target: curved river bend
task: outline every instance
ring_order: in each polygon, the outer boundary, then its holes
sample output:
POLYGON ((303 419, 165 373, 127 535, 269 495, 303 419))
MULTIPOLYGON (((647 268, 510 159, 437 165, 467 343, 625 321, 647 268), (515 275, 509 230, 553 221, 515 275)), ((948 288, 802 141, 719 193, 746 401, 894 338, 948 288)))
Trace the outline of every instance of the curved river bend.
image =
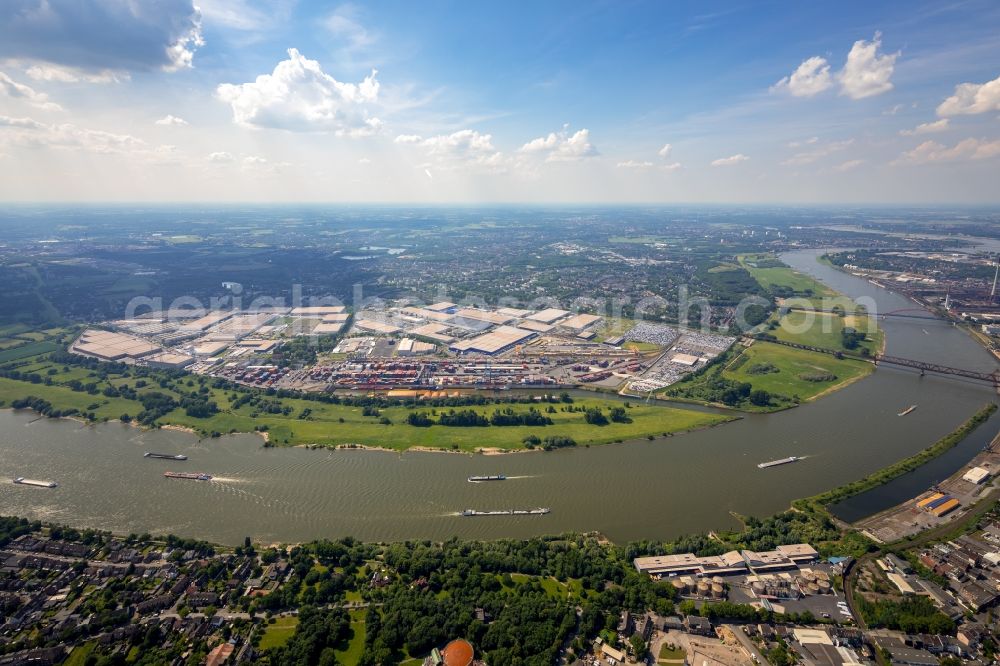
MULTIPOLYGON (((760 516, 786 509, 792 499, 812 494, 858 478, 925 447, 960 424, 994 396, 989 386, 881 367, 872 376, 816 402, 779 414, 756 415, 713 429, 670 438, 561 451, 491 457, 444 454, 263 448, 257 436, 243 435, 200 441, 188 434, 163 430, 144 432, 117 423, 92 426, 5 410, 0 413, 0 512, 120 532, 172 533, 236 544, 246 535, 265 541, 297 541, 349 535, 366 540, 525 537, 546 533, 598 530, 617 541, 670 538, 681 534, 735 526, 730 512, 760 516), (463 509, 531 508, 551 507, 549 516, 463 518, 454 514, 463 509), (168 480, 161 475, 168 470, 204 471, 218 477, 211 482, 168 480), (57 480, 61 486, 52 490, 13 485, 9 479, 16 475, 57 480), (790 455, 808 456, 803 462, 760 471, 756 463, 790 455), (145 459, 141 453, 151 450, 189 455, 187 463, 145 459), (502 473, 512 478, 504 482, 468 484, 468 475, 502 473), (920 407, 904 419, 895 415, 911 403, 920 407)), ((889 318, 883 322, 891 354, 969 368, 996 367, 991 356, 960 331, 944 323, 889 318)), ((816 262, 817 250, 788 253, 783 260, 853 297, 871 296, 882 312, 913 306, 908 300, 816 262)), ((971 458, 975 447, 962 446, 931 470, 934 479, 942 478, 971 458)), ((872 513, 904 498, 884 493, 852 508, 854 513, 872 513)), ((997 432, 997 419, 983 428, 997 432)))

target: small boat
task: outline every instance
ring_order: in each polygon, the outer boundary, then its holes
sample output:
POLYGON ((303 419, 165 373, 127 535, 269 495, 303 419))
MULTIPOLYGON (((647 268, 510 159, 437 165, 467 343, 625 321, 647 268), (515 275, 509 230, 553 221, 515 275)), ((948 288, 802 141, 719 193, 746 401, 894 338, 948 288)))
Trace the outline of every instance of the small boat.
POLYGON ((166 454, 151 452, 145 452, 143 457, 149 458, 162 459, 180 461, 184 461, 188 459, 186 455, 180 454, 172 455, 174 454, 166 454))
POLYGON ((916 409, 918 405, 914 404, 909 407, 896 415, 901 417, 908 415, 916 409))
POLYGON ((54 488, 59 485, 55 482, 51 481, 30 479, 23 477, 17 477, 12 480, 14 484, 46 488, 54 488))
POLYGON ((468 482, 498 481, 506 480, 506 476, 502 474, 498 474, 496 475, 476 476, 472 476, 468 477, 468 482))
POLYGON ((756 466, 761 469, 764 469, 776 466, 792 463, 801 460, 801 458, 797 456, 791 456, 784 458, 767 462, 760 463, 756 466))
POLYGON ((208 481, 213 478, 211 475, 199 472, 165 472, 164 475, 166 478, 177 479, 182 479, 202 481, 208 481))

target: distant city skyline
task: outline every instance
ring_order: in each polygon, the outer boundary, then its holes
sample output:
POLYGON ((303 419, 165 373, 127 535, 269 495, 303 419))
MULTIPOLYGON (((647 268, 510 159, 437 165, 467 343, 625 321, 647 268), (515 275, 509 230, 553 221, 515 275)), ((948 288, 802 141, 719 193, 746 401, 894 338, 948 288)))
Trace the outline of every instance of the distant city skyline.
POLYGON ((726 3, 712 8, 693 2, 410 3, 398 1, 361 4, 284 0, 164 0, 155 4, 122 0, 9 0, 0 6, 0 201, 34 201, 448 203, 707 203, 1000 204, 1000 4, 986 0, 959 2, 726 3))

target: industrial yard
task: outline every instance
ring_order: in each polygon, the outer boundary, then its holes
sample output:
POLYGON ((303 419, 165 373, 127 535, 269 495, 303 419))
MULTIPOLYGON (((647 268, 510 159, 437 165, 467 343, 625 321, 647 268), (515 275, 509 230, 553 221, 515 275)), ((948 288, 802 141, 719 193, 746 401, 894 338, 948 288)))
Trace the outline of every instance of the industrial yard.
POLYGON ((343 305, 222 311, 175 310, 144 313, 135 317, 105 322, 102 329, 86 329, 70 347, 71 352, 96 359, 170 369, 184 369, 197 374, 219 377, 250 386, 310 391, 452 391, 464 389, 547 389, 585 386, 635 395, 663 388, 704 366, 734 343, 736 338, 642 321, 614 338, 596 341, 609 324, 602 316, 559 309, 472 308, 445 301, 424 306, 402 301, 385 308, 349 313, 343 305), (315 363, 288 362, 282 348, 297 338, 312 346, 321 340, 333 340, 336 344, 316 356, 315 363), (635 342, 645 344, 644 352, 628 346, 635 342))

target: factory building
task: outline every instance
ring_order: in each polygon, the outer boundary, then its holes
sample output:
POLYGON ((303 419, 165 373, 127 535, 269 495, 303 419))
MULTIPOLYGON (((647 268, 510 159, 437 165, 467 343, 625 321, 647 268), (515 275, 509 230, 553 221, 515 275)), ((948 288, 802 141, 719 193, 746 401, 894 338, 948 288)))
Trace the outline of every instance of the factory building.
POLYGON ((526 317, 529 319, 547 324, 552 324, 570 314, 571 312, 555 308, 548 308, 526 317))
POLYGON ((983 467, 978 466, 971 469, 963 475, 963 481, 964 480, 977 485, 983 484, 990 476, 990 471, 983 467))
POLYGON ((449 349, 456 352, 472 352, 493 355, 505 352, 522 343, 536 336, 534 332, 510 326, 499 326, 492 331, 473 338, 452 343, 449 349))
POLYGON ((702 576, 745 574, 751 569, 755 571, 771 571, 795 568, 802 564, 816 561, 820 555, 810 544, 793 544, 780 546, 772 551, 731 551, 718 556, 698 557, 692 553, 684 553, 661 556, 635 558, 633 563, 638 571, 657 577, 687 574, 702 576))

